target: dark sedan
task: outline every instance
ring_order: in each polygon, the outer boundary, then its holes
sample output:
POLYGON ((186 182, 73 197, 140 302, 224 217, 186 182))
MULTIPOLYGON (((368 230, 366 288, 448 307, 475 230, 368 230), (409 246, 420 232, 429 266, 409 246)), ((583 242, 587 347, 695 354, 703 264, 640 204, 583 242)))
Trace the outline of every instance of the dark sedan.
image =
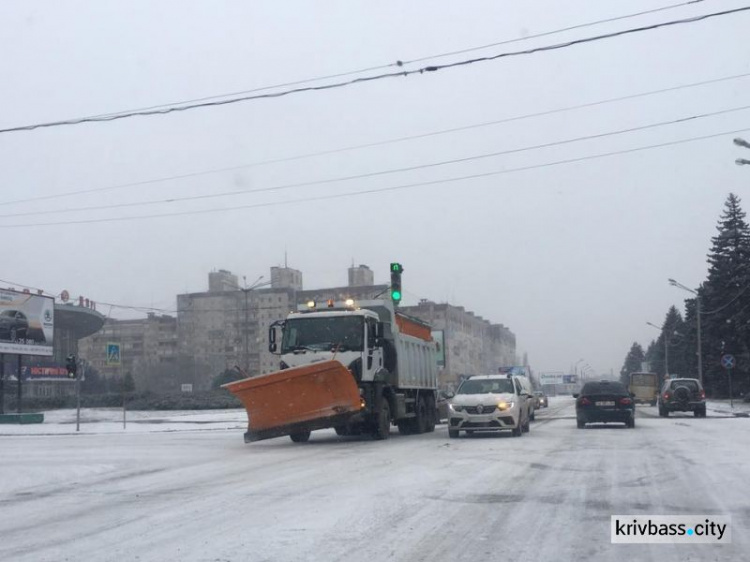
POLYGON ((627 389, 622 383, 613 381, 587 382, 579 394, 574 394, 576 401, 577 428, 583 429, 587 423, 612 422, 624 423, 628 428, 635 428, 635 404, 631 395, 627 389))
POLYGON ((29 328, 29 323, 24 313, 17 310, 5 310, 0 313, 0 339, 8 340, 14 342, 20 339, 26 339, 29 328))
POLYGON ((534 391, 533 393, 535 400, 535 406, 537 409, 544 408, 548 407, 548 399, 544 392, 540 391, 534 391))

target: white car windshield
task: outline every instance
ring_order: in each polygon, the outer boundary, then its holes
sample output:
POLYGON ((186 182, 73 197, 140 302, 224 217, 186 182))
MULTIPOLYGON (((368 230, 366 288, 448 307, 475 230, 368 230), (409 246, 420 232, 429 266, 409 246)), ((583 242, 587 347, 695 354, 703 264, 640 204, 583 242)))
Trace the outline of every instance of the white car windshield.
POLYGON ((457 394, 484 394, 493 393, 497 394, 502 393, 514 393, 513 383, 511 379, 492 379, 490 380, 468 380, 463 383, 458 390, 457 394))

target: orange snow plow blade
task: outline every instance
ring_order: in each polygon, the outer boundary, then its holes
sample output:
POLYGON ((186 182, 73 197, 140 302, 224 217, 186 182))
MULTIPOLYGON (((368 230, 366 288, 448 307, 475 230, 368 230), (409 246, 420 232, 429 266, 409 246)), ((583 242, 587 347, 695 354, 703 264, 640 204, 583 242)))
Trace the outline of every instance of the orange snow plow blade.
POLYGON ((336 426, 344 423, 361 409, 359 390, 353 375, 338 361, 330 360, 284 370, 269 374, 245 379, 222 385, 241 400, 248 414, 248 430, 245 434, 245 442, 249 442, 336 426))

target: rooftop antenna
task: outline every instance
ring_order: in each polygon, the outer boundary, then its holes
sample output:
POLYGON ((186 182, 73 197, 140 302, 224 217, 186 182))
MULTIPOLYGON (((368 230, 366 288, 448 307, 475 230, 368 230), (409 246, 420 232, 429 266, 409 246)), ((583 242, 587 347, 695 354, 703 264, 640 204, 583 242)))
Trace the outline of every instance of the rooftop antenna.
POLYGON ((287 255, 287 250, 285 246, 284 257, 284 265, 285 269, 288 268, 287 255))

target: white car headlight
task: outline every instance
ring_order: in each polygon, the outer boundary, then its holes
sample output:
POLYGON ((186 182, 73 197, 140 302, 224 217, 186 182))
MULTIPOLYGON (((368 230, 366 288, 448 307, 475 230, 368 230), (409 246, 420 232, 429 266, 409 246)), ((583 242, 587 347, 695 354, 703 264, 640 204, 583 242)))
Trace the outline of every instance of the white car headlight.
POLYGON ((500 401, 497 406, 499 410, 503 411, 511 409, 515 406, 515 402, 512 401, 508 402, 504 401, 500 401))

